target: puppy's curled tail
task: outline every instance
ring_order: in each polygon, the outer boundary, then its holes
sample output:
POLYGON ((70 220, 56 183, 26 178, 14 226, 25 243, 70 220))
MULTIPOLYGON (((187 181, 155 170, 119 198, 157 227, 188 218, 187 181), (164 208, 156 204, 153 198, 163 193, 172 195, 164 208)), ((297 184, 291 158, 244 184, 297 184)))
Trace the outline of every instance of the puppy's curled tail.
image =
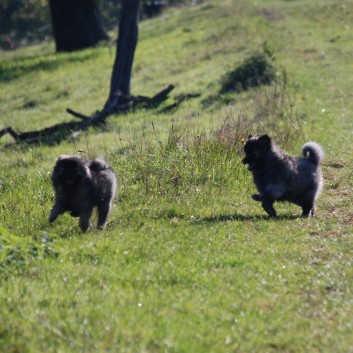
POLYGON ((93 160, 89 163, 89 169, 95 172, 98 172, 108 168, 106 163, 104 159, 100 158, 97 158, 93 160))
POLYGON ((314 142, 308 142, 304 144, 302 149, 302 153, 305 158, 308 158, 309 161, 315 165, 319 165, 322 161, 324 157, 324 153, 322 147, 318 144, 314 142))

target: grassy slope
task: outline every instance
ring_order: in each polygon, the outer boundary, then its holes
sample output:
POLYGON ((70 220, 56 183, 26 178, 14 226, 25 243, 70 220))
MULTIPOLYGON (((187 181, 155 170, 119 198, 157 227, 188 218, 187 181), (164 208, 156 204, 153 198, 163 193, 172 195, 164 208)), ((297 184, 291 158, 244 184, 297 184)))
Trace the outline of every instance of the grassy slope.
MULTIPOLYGON (((201 98, 183 104, 178 111, 168 114, 144 110, 113 118, 108 132, 89 132, 78 139, 52 147, 2 148, 0 154, 2 188, 0 202, 1 231, 0 350, 7 352, 163 352, 349 352, 352 348, 351 332, 353 323, 352 286, 352 207, 350 199, 352 184, 352 74, 352 1, 257 1, 206 1, 197 7, 168 10, 162 17, 141 23, 139 43, 134 64, 133 93, 151 95, 170 83, 177 84, 176 93, 201 92, 201 98), (221 151, 206 153, 208 140, 202 140, 206 149, 190 149, 189 154, 157 147, 160 139, 163 145, 173 123, 185 140, 194 141, 194 135, 217 129, 227 117, 234 118, 241 112, 251 115, 260 98, 251 92, 235 96, 217 97, 220 77, 250 53, 262 46, 265 39, 273 49, 279 64, 286 68, 290 79, 289 91, 296 115, 303 116, 304 133, 286 144, 280 130, 273 131, 288 151, 297 154, 305 140, 312 139, 322 143, 327 156, 324 168, 326 187, 318 205, 318 218, 311 220, 297 218, 299 209, 290 205, 279 205, 280 220, 269 220, 259 205, 251 201, 249 196, 253 189, 250 175, 240 163, 240 156, 221 151), (52 198, 49 174, 56 155, 79 151, 89 156, 104 155, 116 169, 121 181, 120 200, 115 206, 107 231, 80 234, 75 220, 65 215, 52 227, 46 222, 52 198), (170 176, 182 176, 180 188, 170 185, 170 176)), ((0 127, 10 124, 20 131, 71 119, 63 112, 67 106, 88 114, 104 105, 114 54, 113 47, 103 47, 70 54, 54 55, 52 45, 29 48, 13 53, 2 53, 0 60, 0 127)), ((249 128, 244 127, 239 136, 246 136, 249 128)))

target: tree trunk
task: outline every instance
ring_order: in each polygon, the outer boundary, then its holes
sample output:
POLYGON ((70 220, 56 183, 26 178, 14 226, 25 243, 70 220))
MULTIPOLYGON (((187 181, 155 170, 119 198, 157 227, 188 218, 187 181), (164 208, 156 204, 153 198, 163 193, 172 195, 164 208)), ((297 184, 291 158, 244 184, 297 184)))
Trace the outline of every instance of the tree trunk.
POLYGON ((111 78, 110 89, 110 93, 104 109, 112 107, 115 107, 126 102, 126 98, 130 96, 130 85, 132 68, 135 50, 138 38, 138 20, 139 0, 122 0, 122 5, 120 15, 118 39, 117 44, 116 55, 111 78))
POLYGON ((57 52, 68 51, 74 51, 95 45, 101 40, 105 40, 109 38, 103 28, 97 0, 49 0, 50 10, 52 19, 52 23, 57 52))

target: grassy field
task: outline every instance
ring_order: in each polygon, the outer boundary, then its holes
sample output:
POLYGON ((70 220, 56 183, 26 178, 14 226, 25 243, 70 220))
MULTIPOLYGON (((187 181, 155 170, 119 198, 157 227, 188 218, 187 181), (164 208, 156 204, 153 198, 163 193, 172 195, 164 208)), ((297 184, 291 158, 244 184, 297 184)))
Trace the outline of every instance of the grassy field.
MULTIPOLYGON (((111 117, 106 130, 91 130, 55 145, 15 145, 10 137, 1 137, 0 147, 0 351, 8 353, 69 352, 247 352, 341 352, 353 352, 353 210, 351 193, 353 185, 353 64, 353 1, 205 0, 197 5, 168 9, 160 17, 142 22, 133 70, 132 94, 151 96, 169 84, 177 86, 165 106, 180 94, 199 93, 201 97, 185 101, 174 111, 162 113, 160 108, 140 109, 111 117), (269 133, 289 154, 298 155, 304 142, 314 139, 324 147, 326 158, 323 167, 325 187, 317 206, 317 218, 300 219, 300 208, 289 204, 277 204, 278 219, 269 219, 259 204, 250 199, 254 189, 250 174, 241 163, 243 141, 250 134, 269 133), (85 234, 80 233, 76 219, 65 214, 52 225, 47 221, 54 197, 49 175, 59 154, 80 154, 86 157, 104 156, 119 176, 119 199, 115 204, 106 230, 98 232, 94 226, 85 234), (223 76, 266 45, 274 52, 277 83, 240 93, 219 94, 223 76)), ((64 110, 68 107, 89 115, 102 108, 107 97, 115 49, 113 44, 68 54, 55 54, 51 43, 0 54, 0 129, 10 125, 18 131, 32 130, 72 119, 64 110)))

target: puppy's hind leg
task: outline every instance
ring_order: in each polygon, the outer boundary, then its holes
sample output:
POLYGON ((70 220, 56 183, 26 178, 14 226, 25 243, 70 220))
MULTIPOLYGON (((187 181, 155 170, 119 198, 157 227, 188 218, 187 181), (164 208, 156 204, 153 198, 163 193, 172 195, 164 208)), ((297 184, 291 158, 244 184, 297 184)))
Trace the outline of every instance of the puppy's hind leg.
POLYGON ((315 215, 315 202, 316 190, 312 190, 314 191, 308 193, 302 198, 300 203, 299 203, 302 208, 302 217, 314 217, 315 215))
POLYGON ((102 202, 102 203, 98 205, 98 220, 97 225, 98 229, 104 229, 106 224, 106 221, 107 217, 111 210, 112 206, 112 201, 110 200, 111 201, 102 202))
POLYGON ((302 217, 314 217, 315 215, 315 208, 313 203, 312 202, 310 203, 306 203, 302 205, 302 217))

